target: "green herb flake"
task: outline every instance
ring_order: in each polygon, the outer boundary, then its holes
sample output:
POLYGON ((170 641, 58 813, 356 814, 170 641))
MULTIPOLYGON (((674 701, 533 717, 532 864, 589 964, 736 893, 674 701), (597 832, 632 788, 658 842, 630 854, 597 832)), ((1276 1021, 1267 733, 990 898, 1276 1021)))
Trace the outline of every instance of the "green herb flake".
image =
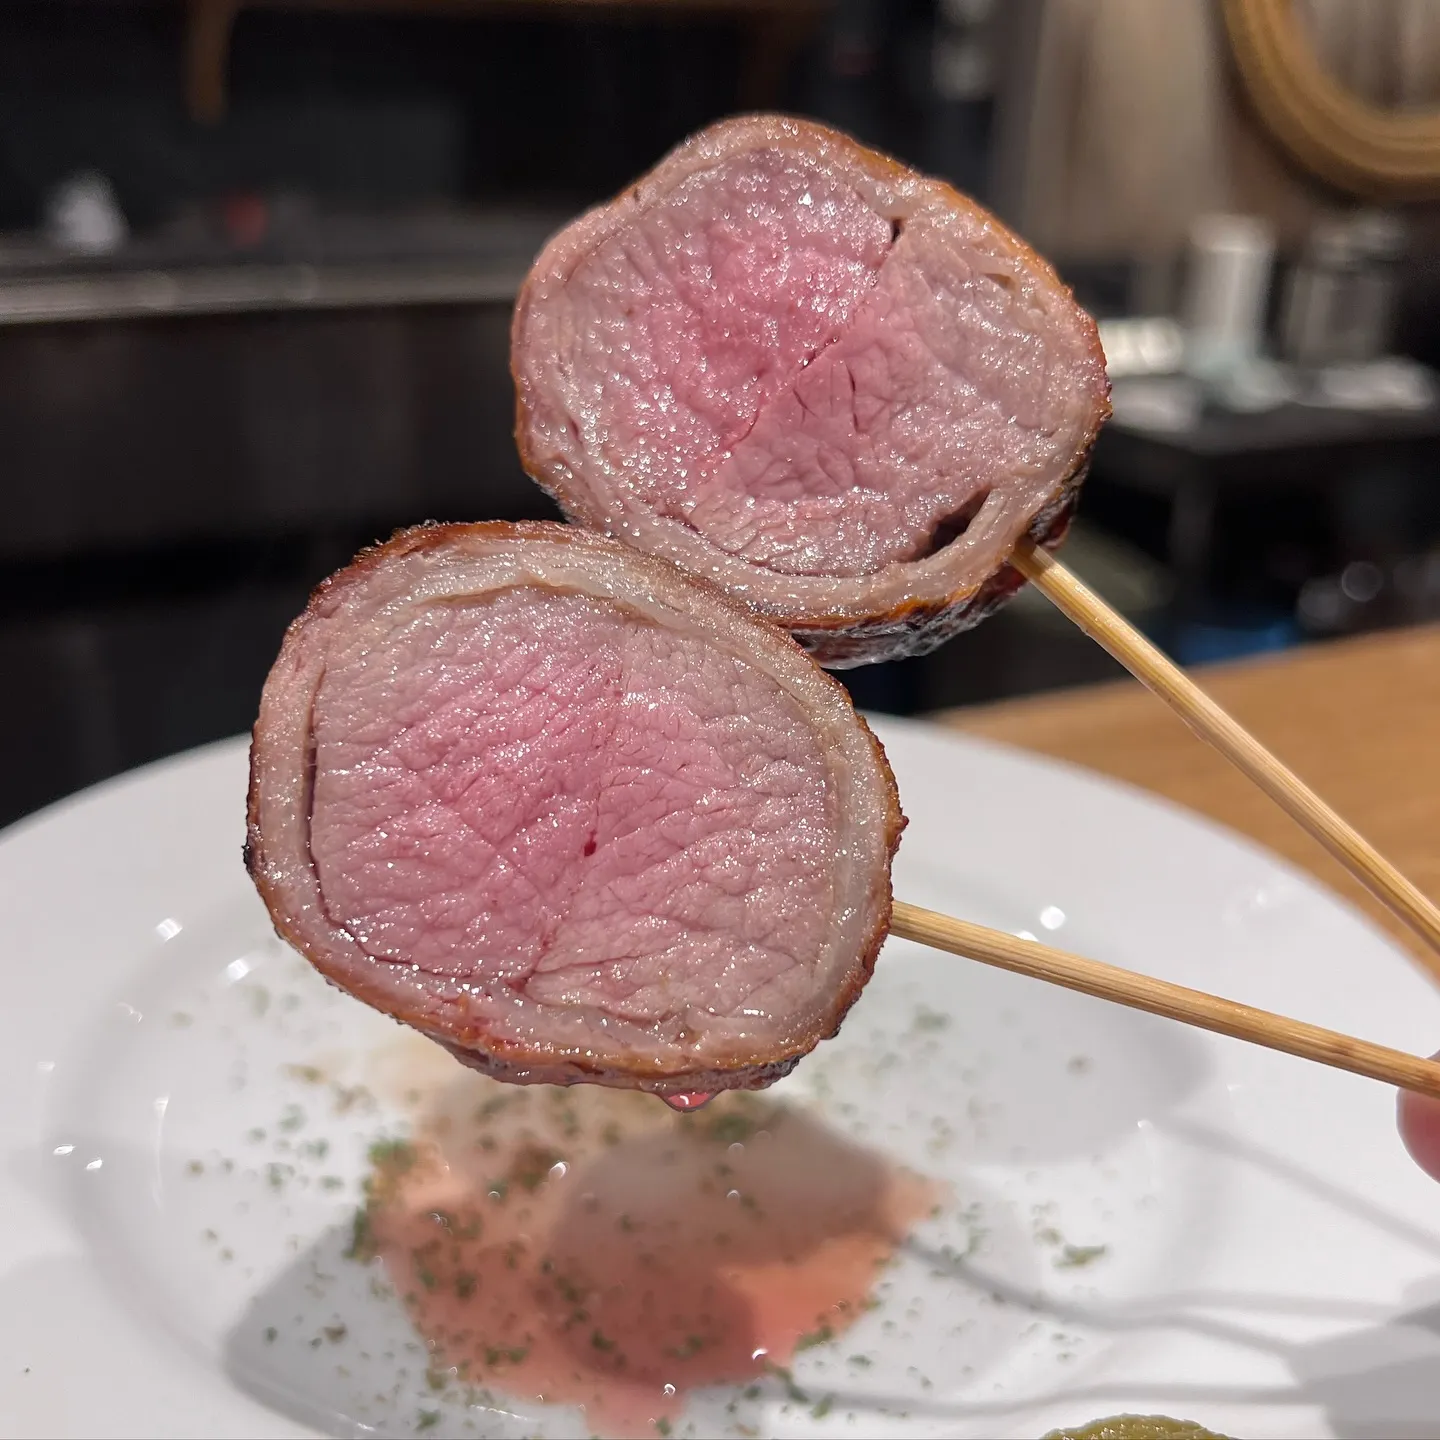
POLYGON ((930 1009, 924 1006, 919 1006, 916 1011, 911 1026, 912 1031, 924 1033, 929 1032, 936 1032, 947 1028, 950 1023, 950 1016, 930 1009))
POLYGON ((1089 1265, 1108 1253, 1108 1246, 1104 1244, 1081 1246, 1066 1244, 1054 1262, 1056 1268, 1064 1269, 1081 1268, 1089 1265))
POLYGON ((367 1262, 373 1258, 377 1252, 370 1210, 368 1204, 357 1208, 352 1219, 351 1240, 344 1253, 345 1258, 362 1262, 367 1262))
POLYGON ((796 1385, 790 1369, 769 1363, 768 1371, 782 1382, 787 1396, 793 1402, 808 1406, 811 1402, 810 1396, 796 1385))
POLYGON ((414 1165, 416 1158, 414 1146, 404 1138, 387 1138, 373 1142, 368 1151, 369 1161, 375 1168, 393 1176, 405 1173, 414 1165))
POLYGON ((833 1328, 827 1324, 822 1324, 817 1330, 802 1335, 798 1340, 795 1347, 797 1353, 825 1344, 834 1338, 833 1328))
POLYGON ((441 1414, 438 1410, 421 1410, 416 1423, 416 1432, 425 1432, 435 1427, 440 1422, 441 1414))
POLYGON ((754 1135, 760 1126, 757 1120, 736 1111, 732 1110, 715 1114, 706 1121, 704 1131, 709 1138, 721 1144, 743 1143, 754 1135))
POLYGON ((335 1085, 334 1090, 334 1106, 336 1114, 345 1114, 353 1110, 366 1113, 376 1109, 374 1097, 364 1085, 345 1086, 335 1085))

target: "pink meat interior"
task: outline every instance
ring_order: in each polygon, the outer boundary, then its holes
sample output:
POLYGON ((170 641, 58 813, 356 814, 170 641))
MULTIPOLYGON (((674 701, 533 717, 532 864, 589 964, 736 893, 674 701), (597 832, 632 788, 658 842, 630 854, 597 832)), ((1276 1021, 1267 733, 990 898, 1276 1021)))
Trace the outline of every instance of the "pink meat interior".
POLYGON ((786 574, 858 576, 932 552, 974 516, 995 477, 1047 470, 1076 443, 1067 413, 1091 388, 1082 357, 1058 320, 1017 281, 1019 266, 976 221, 970 243, 930 218, 894 226, 837 173, 793 151, 748 150, 686 180, 582 259, 565 284, 577 414, 590 422, 583 439, 647 508, 693 527, 713 543, 756 564, 786 574))
POLYGON ((585 1006, 646 1023, 699 1007, 715 1015, 743 1015, 805 996, 831 913, 836 827, 828 808, 825 760, 798 706, 774 681, 705 639, 659 628, 608 602, 564 591, 517 587, 475 601, 420 608, 381 643, 329 665, 313 707, 316 760, 310 844, 326 909, 371 954, 492 990, 503 985, 534 1001, 585 1006))

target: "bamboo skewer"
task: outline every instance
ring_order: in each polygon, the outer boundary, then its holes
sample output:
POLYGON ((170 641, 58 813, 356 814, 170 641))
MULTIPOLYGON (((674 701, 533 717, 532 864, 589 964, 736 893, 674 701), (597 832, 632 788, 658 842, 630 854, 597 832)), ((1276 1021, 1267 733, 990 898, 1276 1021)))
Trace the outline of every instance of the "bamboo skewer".
POLYGON ((1440 909, 1165 655, 1049 553, 1024 540, 1010 562, 1065 615, 1174 710, 1194 732, 1214 746, 1326 848, 1367 890, 1425 941, 1429 949, 1415 956, 1440 981, 1440 909))
POLYGON ((1064 952, 1036 942, 898 901, 892 906, 891 935, 1107 1000, 1440 1099, 1440 1063, 1186 987, 1064 952))

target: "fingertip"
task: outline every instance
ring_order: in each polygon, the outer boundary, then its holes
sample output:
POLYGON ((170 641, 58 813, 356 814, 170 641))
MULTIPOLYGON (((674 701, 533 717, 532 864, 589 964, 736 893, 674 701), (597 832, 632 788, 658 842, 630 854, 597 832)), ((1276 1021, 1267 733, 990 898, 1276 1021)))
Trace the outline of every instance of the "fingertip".
POLYGON ((1397 1110, 1400 1135, 1407 1149, 1417 1164, 1434 1178, 1440 1181, 1440 1101, 1411 1092, 1402 1091, 1399 1096, 1397 1110))

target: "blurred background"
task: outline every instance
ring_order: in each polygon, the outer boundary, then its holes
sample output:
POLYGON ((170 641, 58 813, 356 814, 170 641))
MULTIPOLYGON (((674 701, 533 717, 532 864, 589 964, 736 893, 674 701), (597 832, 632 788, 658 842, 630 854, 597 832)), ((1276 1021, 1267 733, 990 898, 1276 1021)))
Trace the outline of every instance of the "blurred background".
MULTIPOLYGON (((517 467, 506 333, 514 292, 540 242, 579 208, 609 195, 698 125, 741 108, 781 108, 822 118, 947 178, 992 206, 1053 260, 1102 324, 1117 399, 1066 555, 1078 571, 1187 664, 1440 618, 1440 265, 1440 0, 430 0, 4 0, 0 10, 0 659, 14 689, 0 712, 0 824, 120 769, 247 728, 281 632, 313 584, 369 542, 416 520, 542 517, 553 511, 517 467)), ((1030 595, 929 658, 844 675, 863 705, 904 714, 1092 681, 1119 672, 1092 646, 1030 595)))

